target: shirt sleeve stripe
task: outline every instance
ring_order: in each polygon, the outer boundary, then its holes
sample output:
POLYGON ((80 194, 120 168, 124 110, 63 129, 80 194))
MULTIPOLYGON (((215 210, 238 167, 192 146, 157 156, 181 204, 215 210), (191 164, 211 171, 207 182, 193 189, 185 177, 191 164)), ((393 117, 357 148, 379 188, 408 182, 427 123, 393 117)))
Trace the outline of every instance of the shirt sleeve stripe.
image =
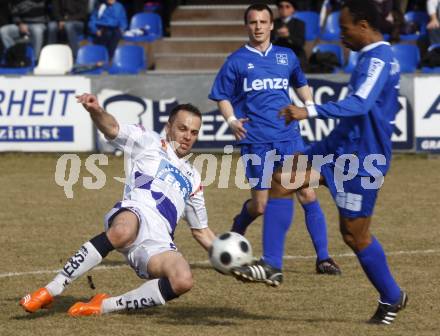
POLYGON ((376 82, 380 75, 385 64, 385 62, 380 59, 376 58, 371 58, 366 79, 358 89, 355 94, 361 98, 366 99, 374 87, 376 82))

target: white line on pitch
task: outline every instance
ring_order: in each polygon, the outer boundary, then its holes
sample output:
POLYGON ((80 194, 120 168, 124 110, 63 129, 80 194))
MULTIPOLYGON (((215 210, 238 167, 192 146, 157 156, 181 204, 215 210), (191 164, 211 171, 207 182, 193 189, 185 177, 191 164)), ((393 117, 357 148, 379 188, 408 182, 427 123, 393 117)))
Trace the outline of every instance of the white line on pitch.
MULTIPOLYGON (((21 276, 31 275, 48 274, 52 274, 57 273, 61 271, 61 269, 56 270, 42 270, 23 272, 16 272, 0 273, 0 278, 14 277, 21 276)), ((387 256, 410 255, 433 254, 440 253, 440 249, 429 249, 427 250, 398 251, 390 252, 386 253, 387 256)), ((103 270, 123 268, 127 268, 129 265, 115 265, 111 266, 101 265, 103 266, 98 266, 93 269, 98 271, 103 270)), ((288 255, 283 257, 286 259, 292 260, 298 259, 315 259, 317 255, 301 256, 292 256, 288 255)), ((355 257, 355 254, 351 253, 345 253, 343 254, 334 255, 335 258, 351 257, 355 257)), ((189 263, 192 265, 202 265, 209 264, 208 259, 203 261, 198 261, 189 263)))

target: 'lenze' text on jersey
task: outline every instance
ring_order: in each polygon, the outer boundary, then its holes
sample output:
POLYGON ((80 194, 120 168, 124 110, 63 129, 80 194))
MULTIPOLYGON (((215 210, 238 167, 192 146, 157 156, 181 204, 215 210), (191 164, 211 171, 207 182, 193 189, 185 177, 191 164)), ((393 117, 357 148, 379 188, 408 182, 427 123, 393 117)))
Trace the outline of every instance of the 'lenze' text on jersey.
POLYGON ((244 92, 257 91, 265 90, 270 89, 274 89, 287 90, 288 88, 289 82, 287 78, 274 78, 254 79, 248 86, 248 79, 244 78, 243 84, 243 88, 244 92))

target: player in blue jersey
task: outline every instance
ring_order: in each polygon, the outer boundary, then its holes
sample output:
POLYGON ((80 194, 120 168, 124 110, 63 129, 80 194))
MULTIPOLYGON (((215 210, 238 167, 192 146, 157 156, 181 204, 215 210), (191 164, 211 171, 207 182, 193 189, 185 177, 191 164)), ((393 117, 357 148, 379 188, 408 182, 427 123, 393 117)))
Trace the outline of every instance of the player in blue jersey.
MULTIPOLYGON (((232 231, 244 234, 248 225, 261 215, 283 217, 283 221, 273 221, 263 227, 263 262, 274 271, 267 283, 276 287, 282 280, 282 261, 286 234, 292 221, 294 204, 292 199, 269 198, 270 181, 273 171, 289 156, 302 151, 304 147, 297 121, 287 125, 278 116, 281 109, 291 103, 288 86, 292 85, 303 102, 307 104, 313 104, 312 95, 297 58, 291 49, 272 45, 270 41, 270 34, 273 27, 273 14, 267 5, 257 4, 249 6, 244 15, 244 19, 250 42, 229 56, 216 78, 209 98, 218 102, 219 109, 229 125, 238 142, 246 169, 246 175, 251 185, 251 199, 245 202, 240 213, 234 219, 232 231)), ((319 274, 341 274, 338 265, 329 257, 325 218, 312 188, 299 191, 297 196, 305 211, 306 224, 314 245, 317 255, 316 269, 319 274)))
MULTIPOLYGON (((340 219, 340 228, 344 241, 355 253, 365 273, 380 295, 378 309, 369 322, 377 324, 389 324, 393 322, 398 312, 406 306, 408 296, 397 284, 388 267, 384 251, 378 241, 370 232, 373 211, 378 192, 390 165, 392 147, 391 138, 394 127, 393 123, 398 110, 399 66, 388 43, 384 42, 376 22, 377 16, 374 4, 371 0, 352 0, 345 4, 341 12, 340 23, 343 43, 349 48, 359 52, 359 58, 349 83, 350 93, 345 99, 336 103, 332 102, 322 105, 299 108, 289 104, 280 114, 288 122, 314 117, 327 118, 339 118, 340 122, 327 138, 311 146, 302 157, 309 160, 308 167, 299 172, 294 163, 293 169, 279 169, 274 173, 271 197, 290 197, 296 189, 286 183, 300 182, 302 187, 323 184, 329 188, 339 211, 340 219)), ((234 269, 236 277, 246 280, 262 281, 269 275, 259 264, 234 269)), ((294 161, 299 162, 301 156, 297 156, 294 161)))

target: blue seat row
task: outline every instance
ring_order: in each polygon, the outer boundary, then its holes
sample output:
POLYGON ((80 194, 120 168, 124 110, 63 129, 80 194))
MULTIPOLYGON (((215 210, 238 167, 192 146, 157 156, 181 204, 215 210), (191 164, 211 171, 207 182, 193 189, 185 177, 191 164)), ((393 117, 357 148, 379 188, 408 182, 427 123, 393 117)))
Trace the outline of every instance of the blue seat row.
MULTIPOLYGON (((321 32, 320 33, 319 20, 319 14, 315 12, 303 11, 304 12, 298 11, 293 16, 305 22, 306 30, 305 36, 307 41, 315 40, 317 38, 326 41, 340 40, 340 29, 339 24, 340 12, 338 11, 332 12, 327 18, 326 23, 321 32)), ((426 28, 429 18, 427 13, 422 11, 411 11, 404 14, 406 23, 414 23, 420 28, 415 34, 401 34, 400 37, 402 41, 412 41, 426 36, 427 32, 426 28)), ((385 39, 389 38, 389 36, 385 34, 385 39)))
POLYGON ((82 74, 100 74, 106 71, 111 74, 136 74, 146 70, 147 58, 143 47, 136 45, 125 45, 119 46, 116 50, 111 64, 109 64, 109 56, 106 48, 100 45, 85 45, 79 49, 75 65, 76 68, 92 66, 88 69, 81 71, 82 74), (99 63, 103 65, 93 67, 93 65, 97 65, 99 63))
MULTIPOLYGON (((396 44, 391 46, 396 58, 400 65, 400 69, 402 73, 412 73, 416 71, 420 61, 420 53, 417 46, 410 44, 396 44)), ((357 62, 358 56, 357 52, 350 51, 347 62, 344 62, 343 50, 341 46, 336 44, 317 44, 311 52, 331 52, 335 54, 340 64, 340 68, 336 69, 336 72, 342 69, 344 72, 351 73, 357 62)), ((423 73, 440 73, 440 67, 432 68, 424 67, 421 69, 423 73)), ((436 48, 435 44, 430 48, 436 48)), ((440 48, 440 45, 436 46, 440 48)))

